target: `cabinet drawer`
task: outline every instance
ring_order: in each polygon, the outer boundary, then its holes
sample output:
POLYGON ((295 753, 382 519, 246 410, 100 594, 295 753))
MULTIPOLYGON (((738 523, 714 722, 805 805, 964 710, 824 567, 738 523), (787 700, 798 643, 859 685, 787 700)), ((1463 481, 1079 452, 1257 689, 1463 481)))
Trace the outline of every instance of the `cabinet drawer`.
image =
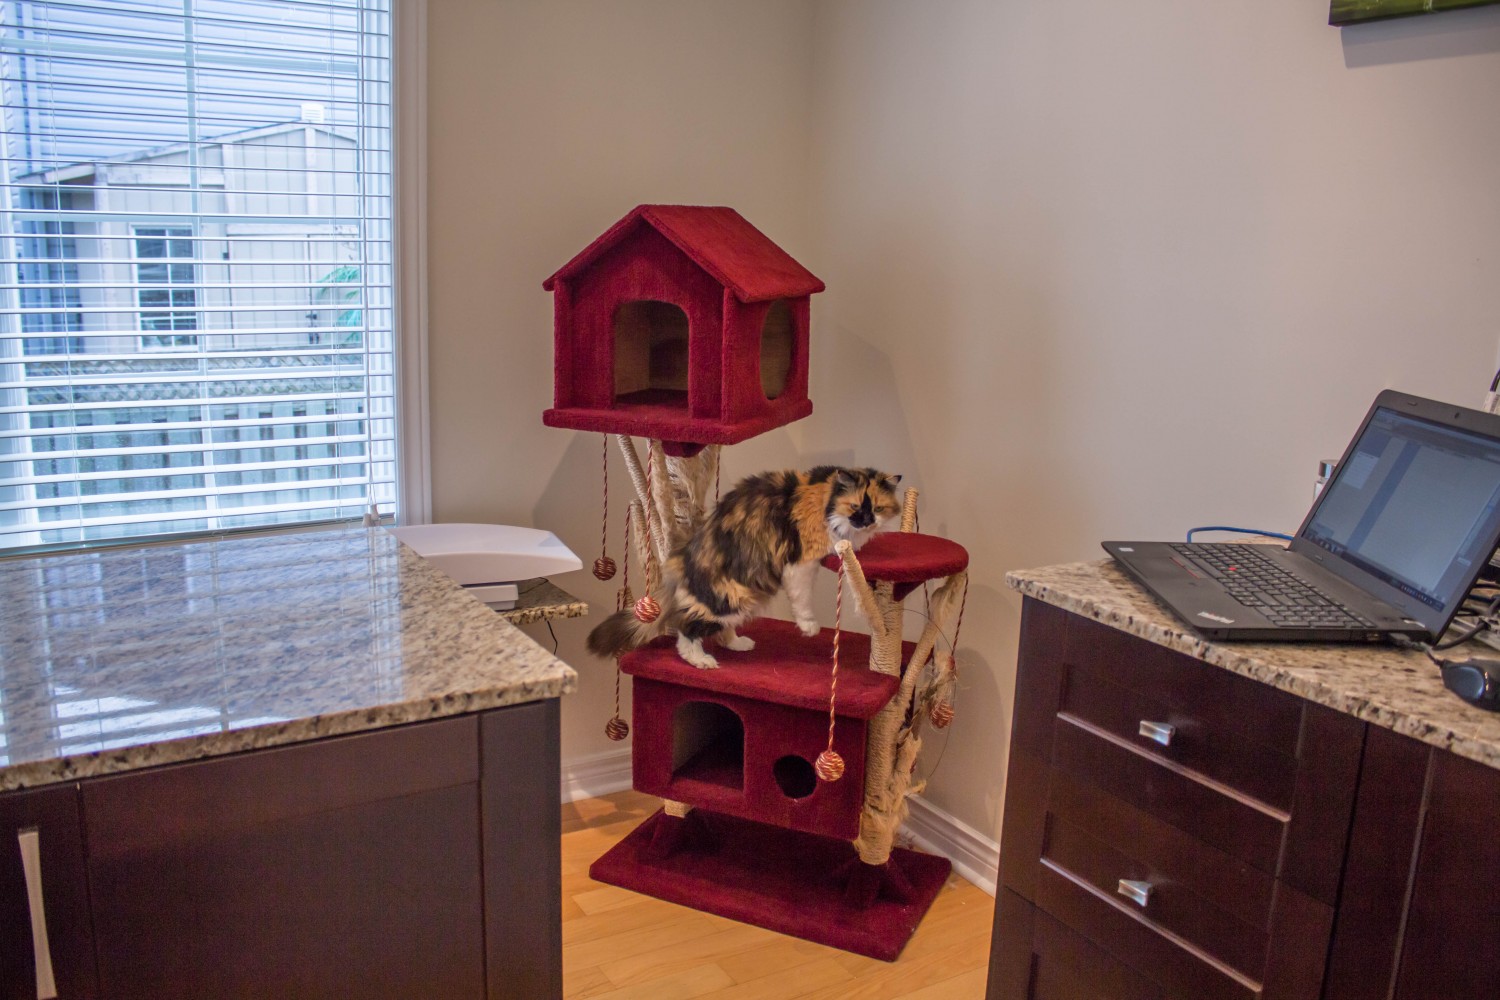
POLYGON ((1268 873, 1275 873, 1289 814, 1242 795, 1199 774, 1159 758, 1078 718, 1060 714, 1055 725, 1052 759, 1053 771, 1089 783, 1177 828, 1268 873))
POLYGON ((1036 907, 1100 946, 1114 958, 1138 968, 1150 968, 1153 977, 1165 985, 1168 995, 1201 1000, 1257 1000, 1261 995, 1261 983, 1234 970, 1182 938, 1173 935, 1132 909, 1133 904, 1101 891, 1070 872, 1044 861, 1038 877, 1036 907))
MULTIPOLYGON (((1131 678, 1070 664, 1061 712, 1115 736, 1149 756, 1178 765, 1282 812, 1291 807, 1297 767, 1294 740, 1292 752, 1284 752, 1257 740, 1260 734, 1222 720, 1204 719, 1205 713, 1186 710, 1159 696, 1128 686, 1131 678)), ((1222 679, 1238 680, 1227 673, 1222 679)), ((1197 663, 1197 671, 1209 669, 1197 663)))
POLYGON ((1091 942, 1005 888, 1000 888, 996 894, 995 944, 992 950, 986 997, 993 1000, 1166 1000, 1166 992, 1156 983, 1117 961, 1091 942))
POLYGON ((1041 848, 1051 775, 1058 772, 1094 786, 1329 905, 1335 903, 1364 732, 1359 720, 1030 598, 1025 602, 1012 740, 1001 873, 1020 894, 1029 897, 1034 862, 1041 848), (1139 734, 1141 718, 1177 726, 1173 739, 1164 747, 1139 734))
POLYGON ((1266 962, 1269 926, 1277 890, 1270 876, 1089 785, 1056 774, 1053 784, 1046 836, 1041 861, 1096 889, 1167 934, 1177 937, 1249 978, 1259 977, 1266 962), (1122 894, 1126 881, 1147 887, 1144 901, 1132 901, 1122 894))
POLYGON ((1302 708, 1300 700, 1267 686, 1092 621, 1080 619, 1068 629, 1061 653, 1065 676, 1061 709, 1152 754, 1190 769, 1283 811, 1290 808, 1296 773, 1296 760, 1302 708), (1144 732, 1149 724, 1159 734, 1155 740, 1144 732))

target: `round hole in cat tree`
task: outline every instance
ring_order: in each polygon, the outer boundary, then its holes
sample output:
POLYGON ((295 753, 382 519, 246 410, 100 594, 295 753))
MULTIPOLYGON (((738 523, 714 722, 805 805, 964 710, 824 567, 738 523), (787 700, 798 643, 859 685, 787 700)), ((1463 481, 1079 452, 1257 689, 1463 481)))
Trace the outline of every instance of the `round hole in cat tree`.
POLYGON ((773 763, 773 777, 784 794, 789 798, 800 799, 810 795, 817 789, 817 780, 813 764, 799 755, 785 755, 773 763))
POLYGON ((785 391, 792 367, 795 338, 791 309, 785 300, 775 300, 768 309, 762 327, 760 351, 760 370, 763 393, 768 400, 775 400, 785 391))
POLYGON ((615 311, 613 324, 614 346, 614 393, 616 402, 665 404, 687 406, 689 374, 689 323, 685 312, 678 305, 654 300, 623 302, 615 311))

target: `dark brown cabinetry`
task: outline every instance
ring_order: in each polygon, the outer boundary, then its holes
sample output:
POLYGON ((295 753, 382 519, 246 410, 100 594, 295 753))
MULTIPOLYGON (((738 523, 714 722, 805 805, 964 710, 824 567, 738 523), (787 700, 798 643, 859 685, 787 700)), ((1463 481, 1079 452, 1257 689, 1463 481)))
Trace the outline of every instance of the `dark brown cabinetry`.
MULTIPOLYGON (((93 925, 86 970, 101 997, 120 998, 350 997, 527 998, 561 996, 557 702, 548 701, 296 745, 88 780, 76 786, 0 797, 4 823, 35 798, 70 816, 76 850, 66 879, 61 854, 46 903, 53 948, 74 946, 93 925), (73 925, 54 925, 54 910, 70 902, 85 907, 73 925)), ((9 866, 0 869, 0 905, 6 907, 4 951, 11 955, 12 880, 9 866)), ((36 998, 35 982, 4 995, 36 998)), ((94 996, 61 987, 59 997, 94 996)))
POLYGON ((990 997, 1065 997, 1318 998, 1338 888, 1338 874, 1353 805, 1364 725, 1352 719, 1044 604, 1027 600, 1008 782, 990 997))
POLYGON ((1329 966, 1326 998, 1372 996, 1409 1000, 1500 997, 1500 772, 1400 735, 1371 726, 1329 966))
POLYGON ((1344 1000, 1363 998, 1490 1000, 1500 994, 1500 772, 1330 710, 1041 602, 1025 600, 988 994, 990 1000, 1033 998, 1344 1000))
POLYGON ((4 1000, 33 1000, 48 993, 65 998, 93 998, 98 996, 85 880, 82 832, 76 783, 0 795, 0 997, 4 1000), (33 898, 38 901, 33 922, 33 898))

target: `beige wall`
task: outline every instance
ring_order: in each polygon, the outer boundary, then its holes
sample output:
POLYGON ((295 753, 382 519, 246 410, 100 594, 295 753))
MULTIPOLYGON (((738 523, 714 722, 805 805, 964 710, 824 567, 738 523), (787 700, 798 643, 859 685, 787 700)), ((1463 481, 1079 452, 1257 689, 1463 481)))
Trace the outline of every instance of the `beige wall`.
MULTIPOLYGON (((726 475, 833 459, 889 467, 923 490, 923 527, 969 546, 975 572, 959 650, 964 682, 956 725, 926 755, 932 801, 990 836, 998 835, 1020 601, 1002 584, 1007 569, 1097 556, 1102 537, 1174 536, 1199 523, 1293 528, 1308 500, 1316 459, 1336 454, 1374 392, 1385 386, 1477 403, 1495 366, 1500 320, 1500 116, 1500 7, 1341 31, 1326 26, 1325 0, 1221 0, 1215 3, 836 0, 433 0, 429 5, 430 338, 435 517, 545 525, 591 561, 598 545, 598 437, 540 427, 551 393, 551 307, 540 281, 634 204, 653 201, 733 205, 829 283, 814 300, 813 417, 727 452, 726 475)), ((580 649, 587 622, 559 623, 562 655, 580 668, 581 692, 564 701, 564 758, 603 752, 614 676, 580 649)), ((603 610, 612 591, 584 572, 558 580, 603 610)))
MULTIPOLYGON (((544 428, 540 416, 552 401, 552 303, 541 282, 636 204, 653 202, 733 205, 792 254, 809 260, 807 208, 811 11, 805 0, 432 0, 428 5, 429 339, 434 519, 493 521, 552 529, 589 564, 599 553, 600 436, 544 428)), ((556 623, 562 657, 579 669, 581 690, 563 701, 563 757, 584 757, 616 747, 602 733, 613 706, 613 665, 590 658, 581 647, 587 620, 556 623)), ((788 461, 784 435, 769 435, 726 460, 726 472, 788 461)), ((602 613, 612 605, 612 590, 585 571, 556 579, 602 613)), ((615 457, 610 481, 617 511, 611 539, 617 551, 624 474, 615 457)), ((551 645, 545 627, 526 630, 551 645)))
POLYGON ((968 545, 975 569, 959 656, 965 689, 928 798, 989 834, 998 836, 1020 601, 1002 582, 1007 569, 1098 557, 1101 538, 1177 537, 1194 525, 1225 524, 1294 530, 1310 498, 1316 460, 1337 454, 1377 390, 1391 386, 1477 405, 1494 370, 1500 325, 1500 131, 1500 8, 1343 30, 1326 26, 1326 0, 1217 0, 1213 3, 830 0, 815 5, 815 249, 809 260, 831 289, 818 302, 810 449, 881 432, 892 461, 924 488, 924 525, 968 545))

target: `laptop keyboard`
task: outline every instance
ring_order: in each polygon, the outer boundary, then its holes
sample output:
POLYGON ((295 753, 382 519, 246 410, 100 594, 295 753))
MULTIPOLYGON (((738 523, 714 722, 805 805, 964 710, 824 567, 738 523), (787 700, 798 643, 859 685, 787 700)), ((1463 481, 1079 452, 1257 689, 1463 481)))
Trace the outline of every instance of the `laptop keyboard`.
POLYGON ((1204 573, 1222 584, 1226 591, 1240 603, 1261 613, 1278 626, 1373 628, 1373 623, 1327 597, 1250 546, 1232 543, 1173 544, 1174 551, 1194 562, 1204 573))

